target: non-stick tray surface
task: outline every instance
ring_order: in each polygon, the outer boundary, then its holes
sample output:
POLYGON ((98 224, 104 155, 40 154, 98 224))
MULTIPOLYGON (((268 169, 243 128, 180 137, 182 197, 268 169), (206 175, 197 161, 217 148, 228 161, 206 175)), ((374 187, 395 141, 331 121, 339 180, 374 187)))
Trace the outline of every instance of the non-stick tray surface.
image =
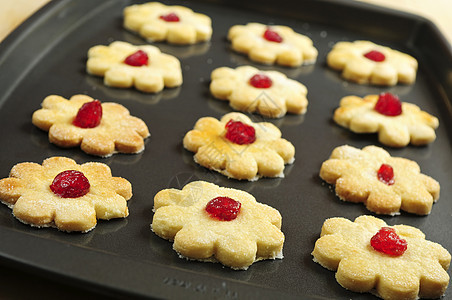
MULTIPOLYGON (((97 161, 109 164, 114 175, 128 179, 133 185, 134 196, 129 202, 130 216, 124 219, 99 222, 95 230, 85 234, 59 232, 55 228, 37 229, 18 222, 4 204, 0 206, 0 259, 2 263, 41 274, 82 287, 88 287, 119 296, 135 296, 200 298, 275 298, 279 296, 324 299, 369 299, 375 296, 350 292, 338 286, 333 273, 313 262, 310 254, 325 219, 338 216, 353 219, 364 214, 372 214, 361 204, 350 204, 338 200, 331 188, 318 177, 320 166, 335 147, 346 144, 361 148, 371 144, 381 146, 374 135, 356 135, 334 124, 332 114, 342 97, 348 95, 364 95, 388 91, 399 95, 403 101, 414 103, 440 119, 436 142, 424 147, 386 148, 393 156, 401 156, 417 161, 423 172, 441 183, 441 196, 429 216, 418 216, 405 213, 394 217, 381 217, 390 225, 403 224, 419 227, 432 240, 452 251, 450 228, 452 224, 452 134, 451 85, 452 56, 450 47, 430 22, 415 16, 347 1, 169 1, 164 3, 185 5, 212 18, 214 32, 211 42, 184 47, 155 43, 162 51, 175 55, 181 60, 184 82, 180 88, 168 89, 154 95, 144 94, 132 89, 123 90, 104 87, 101 78, 86 75, 85 68, 88 48, 98 44, 108 44, 117 39, 135 44, 146 44, 140 37, 122 28, 122 9, 134 1, 53 1, 30 19, 0 45, 0 178, 6 177, 14 164, 27 161, 40 163, 50 156, 67 156, 79 162, 97 161), (309 111, 303 116, 288 115, 281 119, 271 120, 296 147, 296 161, 285 169, 285 179, 264 179, 254 182, 232 180, 196 165, 190 153, 182 148, 182 138, 200 117, 211 116, 218 118, 232 110, 227 103, 216 100, 209 94, 210 71, 221 66, 235 66, 249 64, 264 69, 276 69, 308 86, 309 111), (282 230, 285 234, 284 259, 254 263, 247 271, 234 271, 219 264, 203 263, 180 259, 172 249, 171 243, 156 236, 150 229, 154 195, 163 188, 181 188, 187 183, 196 180, 205 180, 222 186, 242 189, 254 195, 260 201, 278 209, 283 217, 282 230), (146 142, 146 151, 137 155, 117 155, 104 159, 87 155, 79 149, 63 149, 50 144, 46 133, 32 126, 31 116, 46 96, 56 94, 68 98, 80 92, 101 100, 121 103, 146 122, 152 135, 146 142), (343 40, 352 41, 359 39, 371 40, 412 54, 421 63, 415 85, 386 88, 347 83, 326 67, 325 56, 335 43, 343 40), (320 54, 315 65, 296 68, 269 67, 253 63, 244 56, 233 53, 226 39, 228 29, 234 24, 244 24, 252 21, 270 24, 284 24, 311 38, 320 54)), ((261 117, 253 115, 254 121, 262 121, 261 117)))

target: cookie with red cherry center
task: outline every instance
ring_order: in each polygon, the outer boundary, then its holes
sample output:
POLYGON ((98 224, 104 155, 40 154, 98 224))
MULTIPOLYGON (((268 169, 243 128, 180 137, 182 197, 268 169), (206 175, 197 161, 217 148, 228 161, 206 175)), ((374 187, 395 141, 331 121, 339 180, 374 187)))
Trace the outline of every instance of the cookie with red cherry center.
POLYGON ((203 181, 194 181, 184 186, 182 190, 174 189, 165 189, 157 193, 154 198, 154 214, 151 226, 151 230, 160 237, 174 242, 173 249, 182 257, 193 260, 218 262, 233 269, 244 270, 251 266, 255 261, 283 258, 284 235, 281 230, 282 219, 280 213, 275 209, 267 205, 260 203, 250 194, 240 190, 222 187, 203 181))
POLYGON ((393 147, 404 147, 410 144, 418 146, 425 145, 433 142, 436 138, 435 130, 439 125, 439 119, 422 110, 415 104, 401 101, 398 96, 390 93, 382 93, 379 95, 368 95, 363 98, 356 96, 347 96, 341 99, 339 108, 335 110, 333 118, 336 123, 343 127, 347 128, 356 133, 377 133, 379 141, 385 145, 393 147))
POLYGON ((73 231, 86 232, 92 230, 96 225, 98 219, 108 220, 115 218, 125 218, 129 214, 127 202, 132 196, 132 187, 129 181, 120 177, 113 177, 110 168, 102 163, 90 162, 79 165, 74 160, 64 157, 52 157, 43 161, 42 165, 30 162, 25 162, 14 165, 10 172, 9 178, 0 179, 0 201, 12 209, 13 215, 20 221, 35 227, 55 227, 59 230, 69 232, 73 231))
POLYGON ((425 239, 425 234, 415 227, 403 225, 388 226, 383 220, 370 216, 360 216, 353 221, 339 217, 327 219, 322 226, 320 237, 316 242, 312 254, 315 261, 328 270, 336 271, 336 280, 343 287, 354 292, 375 294, 384 299, 406 299, 413 300, 421 298, 437 299, 445 293, 449 283, 449 276, 447 272, 450 264, 451 256, 449 252, 439 244, 425 239))
POLYGON ((294 160, 295 148, 288 140, 281 138, 281 131, 270 122, 254 122, 248 117, 241 113, 230 113, 225 115, 219 120, 212 117, 204 117, 199 119, 192 130, 185 135, 183 142, 184 148, 194 153, 194 161, 202 166, 216 171, 230 178, 253 181, 263 177, 284 177, 284 169, 286 164, 291 164, 294 160))
POLYGON ((275 71, 263 71, 251 66, 241 66, 236 68, 221 67, 214 70, 211 75, 211 79, 210 90, 213 96, 222 100, 228 100, 231 107, 243 112, 255 112, 267 117, 274 118, 278 118, 283 117, 286 113, 299 114, 303 114, 307 111, 308 101, 306 97, 308 90, 302 83, 289 78, 281 72, 275 71))
POLYGON ((440 192, 440 185, 436 180, 422 173, 418 164, 411 160, 400 157, 392 157, 385 149, 374 146, 368 146, 360 149, 345 145, 334 149, 329 159, 322 163, 319 176, 328 183, 334 185, 336 194, 343 201, 358 203, 364 203, 369 210, 378 214, 397 215, 402 210, 413 214, 426 215, 430 213, 434 202, 438 200, 440 192))
POLYGON ((131 115, 128 109, 118 103, 108 102, 101 103, 100 101, 85 95, 74 95, 68 100, 60 96, 52 95, 45 98, 42 104, 42 108, 34 112, 32 118, 32 123, 39 128, 45 131, 48 131, 49 141, 54 144, 64 148, 80 146, 83 151, 89 154, 104 157, 110 156, 117 152, 122 153, 135 154, 144 151, 144 139, 150 136, 148 128, 144 121, 131 115))
POLYGON ((411 84, 415 82, 418 65, 417 60, 413 57, 405 53, 392 49, 388 47, 379 45, 369 41, 362 41, 346 42, 342 41, 335 44, 331 51, 327 54, 327 63, 330 68, 341 72, 342 77, 347 80, 360 84, 368 84, 384 86, 392 86, 399 83, 404 84, 411 84))

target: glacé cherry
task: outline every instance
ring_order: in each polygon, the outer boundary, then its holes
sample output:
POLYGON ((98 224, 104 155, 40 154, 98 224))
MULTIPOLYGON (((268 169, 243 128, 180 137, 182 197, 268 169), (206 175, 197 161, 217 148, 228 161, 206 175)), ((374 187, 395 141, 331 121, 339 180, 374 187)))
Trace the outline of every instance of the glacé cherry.
POLYGON ((391 256, 402 256, 407 249, 407 244, 406 240, 400 238, 397 234, 393 228, 387 227, 382 227, 371 239, 370 243, 373 248, 377 251, 391 256))
POLYGON ((138 67, 145 65, 148 65, 149 58, 147 54, 147 53, 142 50, 139 50, 134 53, 128 56, 124 61, 124 63, 131 66, 138 67))
POLYGON ((402 114, 402 104, 398 97, 390 93, 382 93, 379 97, 377 102, 375 105, 374 109, 381 114, 385 115, 386 116, 397 116, 401 114, 402 114))
POLYGON ((392 185, 395 183, 394 176, 394 172, 392 166, 391 166, 387 164, 382 164, 379 169, 377 173, 377 176, 380 181, 388 185, 392 185))
POLYGON ((82 172, 74 170, 68 170, 60 173, 55 177, 50 187, 53 193, 63 198, 77 198, 85 195, 89 192, 90 188, 90 184, 88 180, 82 172))
POLYGON ((93 100, 95 101, 88 102, 82 105, 73 121, 73 125, 82 128, 92 128, 96 127, 100 124, 102 117, 102 108, 100 100, 93 100))
POLYGON ((283 40, 283 38, 275 31, 269 28, 264 32, 263 36, 266 40, 272 42, 281 43, 283 40))
POLYGON ((385 60, 385 55, 379 51, 373 50, 364 54, 364 58, 365 56, 366 58, 376 62, 381 62, 385 60))
POLYGON ((241 203, 235 200, 228 197, 216 197, 208 202, 205 209, 211 217, 217 219, 221 221, 230 221, 236 219, 241 207, 241 203))
POLYGON ((239 121, 233 121, 232 119, 225 125, 226 131, 225 137, 230 141, 236 144, 242 145, 247 144, 251 144, 256 140, 255 131, 254 127, 243 123, 239 121))

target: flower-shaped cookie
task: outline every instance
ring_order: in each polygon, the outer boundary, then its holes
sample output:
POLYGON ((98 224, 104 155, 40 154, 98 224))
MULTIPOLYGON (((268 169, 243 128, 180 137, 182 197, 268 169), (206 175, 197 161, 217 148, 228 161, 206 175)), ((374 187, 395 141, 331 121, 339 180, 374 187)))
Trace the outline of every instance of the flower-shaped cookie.
POLYGON ((284 165, 294 162, 295 148, 290 142, 282 138, 280 130, 272 124, 267 122, 253 123, 246 115, 239 113, 230 113, 223 116, 220 121, 211 117, 205 117, 198 120, 194 128, 185 135, 183 142, 184 147, 191 152, 195 152, 194 159, 198 164, 221 173, 226 176, 237 179, 256 180, 260 177, 283 177, 284 165))
POLYGON ((125 179, 118 177, 112 177, 110 168, 106 164, 91 162, 79 165, 74 160, 63 157, 52 157, 43 161, 42 165, 28 162, 16 164, 11 170, 9 178, 0 179, 0 200, 11 208, 15 217, 24 223, 39 227, 46 227, 51 226, 63 231, 78 231, 87 232, 95 227, 98 219, 104 219, 123 218, 128 216, 127 202, 132 196, 132 188, 130 183, 125 179), (74 172, 78 177, 73 176, 74 172))
POLYGON ((86 95, 75 95, 69 100, 57 95, 52 95, 45 98, 42 104, 42 108, 34 112, 32 119, 32 123, 39 128, 49 132, 49 141, 61 147, 75 147, 80 145, 82 150, 89 154, 105 157, 110 156, 116 152, 125 153, 138 153, 144 150, 144 139, 150 135, 147 126, 141 119, 131 116, 128 110, 122 105, 115 103, 101 103, 86 95), (89 103, 93 104, 97 102, 101 117, 98 120, 98 125, 94 127, 80 127, 81 125, 75 122, 80 116, 87 121, 91 121, 96 115, 96 111, 94 108, 85 114, 81 114, 82 107, 89 103))
POLYGON ((278 118, 283 116, 288 112, 296 114, 302 114, 306 112, 308 101, 306 97, 307 93, 306 87, 302 84, 294 80, 287 78, 286 75, 276 71, 262 71, 250 66, 242 66, 235 69, 224 67, 217 68, 212 72, 211 77, 210 92, 217 98, 224 100, 229 100, 230 106, 237 110, 249 112, 257 112, 265 116, 273 118, 278 118))
POLYGON ((437 118, 423 111, 417 106, 413 104, 405 102, 401 102, 393 95, 388 93, 384 93, 380 95, 369 95, 362 98, 355 96, 348 96, 341 99, 340 106, 334 113, 334 121, 338 124, 356 133, 378 133, 379 141, 383 144, 394 147, 402 147, 406 146, 410 143, 414 145, 424 145, 433 142, 436 138, 434 129, 438 128, 439 122, 437 118))
POLYGON ((156 2, 150 2, 145 4, 128 6, 124 10, 124 27, 134 32, 138 32, 141 36, 150 41, 166 41, 172 44, 181 44, 179 45, 192 44, 210 40, 212 34, 211 19, 206 15, 194 12, 189 8, 181 6, 169 6, 156 2))
POLYGON ((181 68, 179 60, 174 56, 163 53, 155 46, 147 45, 135 46, 126 42, 116 41, 107 46, 99 45, 89 48, 86 69, 88 73, 99 76, 104 76, 104 85, 120 88, 129 88, 133 86, 140 91, 150 93, 155 93, 161 91, 164 87, 171 88, 176 87, 181 85, 183 80, 181 68))
POLYGON ((334 184, 337 196, 342 200, 352 202, 363 202, 369 210, 379 214, 396 215, 400 210, 421 215, 429 214, 433 203, 439 198, 440 186, 438 182, 429 176, 420 173, 420 167, 416 162, 403 158, 390 156, 388 152, 381 148, 374 146, 366 146, 362 150, 346 145, 334 149, 329 159, 322 164, 319 176, 329 184, 334 184))
POLYGON ((388 86, 392 86, 398 83, 411 84, 415 81, 418 64, 416 59, 409 55, 387 47, 378 45, 368 41, 356 41, 354 42, 338 42, 329 53, 327 56, 327 62, 328 66, 335 70, 342 71, 342 76, 346 79, 361 84, 369 84, 388 86))
POLYGON ((282 252, 284 240, 284 234, 280 231, 282 219, 280 213, 275 209, 267 205, 257 202, 253 196, 246 192, 234 189, 224 188, 201 180, 187 184, 182 190, 172 189, 166 189, 159 192, 154 199, 154 206, 155 212, 151 226, 152 231, 164 239, 174 240, 173 249, 184 258, 206 261, 217 261, 234 269, 246 269, 255 261, 266 259, 283 258, 282 252))
POLYGON ((246 25, 235 25, 231 27, 228 34, 228 38, 232 44, 232 49, 241 53, 247 54, 251 60, 265 64, 272 64, 276 63, 283 66, 296 67, 305 64, 311 64, 315 62, 318 54, 317 50, 313 45, 312 40, 305 36, 295 32, 290 27, 274 25, 270 26, 258 23, 249 23, 246 25))
MULTIPOLYGON (((439 298, 444 294, 449 282, 449 277, 447 273, 450 264, 451 254, 439 244, 426 240, 424 234, 417 228, 405 225, 387 226, 383 220, 370 216, 360 216, 353 222, 343 218, 334 218, 328 219, 324 222, 321 233, 321 238, 316 241, 313 252, 314 260, 324 267, 333 271, 337 270, 336 281, 345 288, 357 292, 370 292, 374 289, 382 299, 402 299, 439 298), (398 236, 406 242, 406 249, 404 253, 398 256, 392 256, 376 250, 371 244, 371 240, 382 227, 392 228, 398 236)), ((386 240, 387 246, 391 248, 390 240, 386 240)))

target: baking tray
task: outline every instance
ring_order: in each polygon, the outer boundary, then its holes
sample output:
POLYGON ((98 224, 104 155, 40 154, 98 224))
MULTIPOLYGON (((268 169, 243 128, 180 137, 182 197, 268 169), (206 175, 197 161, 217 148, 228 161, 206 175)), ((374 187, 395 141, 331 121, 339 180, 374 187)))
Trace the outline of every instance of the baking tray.
MULTIPOLYGON (((417 16, 355 2, 338 0, 292 1, 169 1, 163 3, 185 5, 212 18, 214 31, 211 42, 185 47, 156 43, 163 51, 180 57, 185 83, 179 88, 166 90, 156 95, 144 94, 132 89, 109 89, 102 84, 102 79, 85 74, 87 50, 94 45, 120 40, 143 45, 145 40, 122 28, 122 9, 135 1, 53 1, 28 20, 0 45, 0 177, 7 177, 12 166, 19 162, 29 161, 41 163, 45 158, 58 155, 70 157, 78 162, 99 161, 109 165, 114 175, 127 178, 133 185, 134 195, 129 202, 130 216, 125 219, 99 222, 95 230, 85 234, 63 233, 51 228, 35 229, 18 222, 5 205, 0 206, 0 261, 3 265, 28 273, 42 275, 52 280, 116 297, 199 298, 256 298, 373 299, 372 295, 349 292, 338 285, 332 272, 313 262, 311 253, 325 218, 340 216, 353 220, 360 215, 371 213, 361 204, 352 204, 339 201, 332 190, 318 177, 320 166, 335 147, 345 144, 361 147, 372 144, 381 146, 374 135, 356 135, 334 124, 332 114, 343 96, 354 94, 360 96, 387 91, 397 94, 405 101, 414 103, 440 119, 436 142, 424 147, 387 148, 392 155, 416 160, 424 173, 438 180, 441 185, 441 196, 429 216, 417 216, 405 213, 394 217, 381 217, 390 224, 405 224, 417 227, 427 234, 427 239, 440 243, 451 252, 450 227, 452 223, 452 150, 452 108, 452 56, 450 46, 432 23, 417 16), (208 89, 211 70, 221 66, 234 66, 249 64, 264 69, 273 68, 305 84, 308 89, 309 108, 305 116, 288 115, 281 119, 271 120, 296 147, 296 161, 285 169, 285 179, 262 179, 254 182, 232 180, 196 165, 190 153, 182 148, 182 138, 201 116, 220 117, 231 110, 228 104, 214 99, 208 89), (278 209, 283 217, 282 230, 285 234, 284 259, 254 263, 247 271, 234 271, 217 264, 181 260, 172 249, 171 243, 158 237, 150 231, 154 195, 163 188, 180 188, 192 180, 205 180, 222 186, 242 189, 254 195, 260 201, 278 209), (137 155, 117 155, 104 159, 87 155, 79 149, 62 149, 50 144, 45 133, 31 125, 31 116, 47 95, 56 94, 67 98, 81 92, 104 101, 114 101, 122 104, 148 124, 152 136, 146 142, 146 151, 137 155), (325 57, 336 41, 358 39, 371 40, 411 54, 419 60, 418 76, 415 85, 385 88, 348 83, 326 67, 325 57), (315 65, 296 68, 270 67, 250 62, 246 57, 232 52, 226 38, 227 31, 233 25, 254 21, 269 24, 284 24, 311 38, 320 54, 315 65)), ((262 121, 261 117, 253 115, 254 121, 262 121)))

